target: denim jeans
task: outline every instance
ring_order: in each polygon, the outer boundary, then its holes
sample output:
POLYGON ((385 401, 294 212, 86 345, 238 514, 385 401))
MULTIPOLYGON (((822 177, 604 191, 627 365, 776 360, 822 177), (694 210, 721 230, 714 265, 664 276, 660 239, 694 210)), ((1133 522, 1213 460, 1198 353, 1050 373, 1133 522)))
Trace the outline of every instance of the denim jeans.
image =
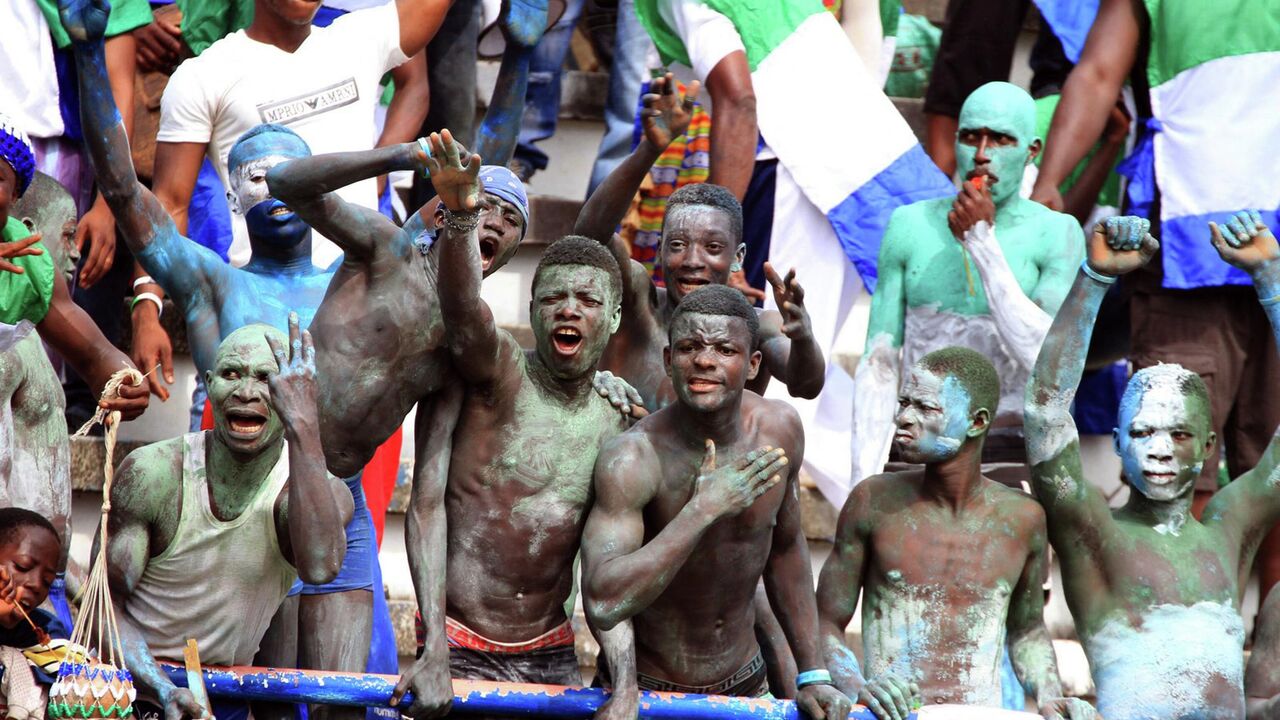
POLYGON ((648 74, 646 63, 652 43, 635 12, 635 0, 619 0, 613 62, 610 72, 608 98, 604 113, 606 129, 600 145, 587 192, 588 197, 603 181, 631 152, 635 143, 635 119, 640 100, 640 89, 648 74))
POLYGON ((573 33, 583 10, 585 0, 567 0, 564 13, 543 35, 538 42, 530 64, 523 116, 515 156, 528 163, 536 170, 546 169, 549 157, 534 144, 555 134, 560 104, 563 67, 573 33))

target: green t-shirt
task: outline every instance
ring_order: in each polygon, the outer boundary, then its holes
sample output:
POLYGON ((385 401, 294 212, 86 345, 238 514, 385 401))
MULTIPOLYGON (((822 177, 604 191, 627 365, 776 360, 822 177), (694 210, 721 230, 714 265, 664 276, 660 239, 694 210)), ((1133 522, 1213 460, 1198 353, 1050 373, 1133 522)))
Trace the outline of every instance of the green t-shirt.
MULTIPOLYGON (((1037 110, 1037 136, 1043 140, 1047 138, 1054 113, 1061 97, 1058 93, 1040 98, 1035 101, 1037 110)), ((1099 193, 1095 205, 1111 207, 1120 207, 1120 177, 1115 171, 1115 167, 1123 158, 1119 154, 1099 193)), ((1059 190, 1064 193, 1074 185, 1098 149, 1098 144, 1095 144, 1088 153, 1064 180, 1060 185, 1059 190)), ((1035 163, 1038 167, 1045 154, 1043 150, 1035 159, 1035 163)))
POLYGON ((885 85, 885 93, 891 97, 919 98, 924 96, 941 38, 941 31, 923 16, 902 14, 896 29, 897 36, 893 60, 885 85))
POLYGON ((253 21, 254 0, 175 0, 183 15, 181 26, 183 38, 193 53, 197 56, 218 40, 241 29, 247 28, 253 21))
MULTIPOLYGON (((24 319, 37 323, 43 320, 48 311, 53 291, 54 265, 51 256, 39 241, 33 246, 44 250, 43 254, 7 258, 8 261, 24 270, 22 274, 0 270, 0 322, 12 325, 24 319)), ((30 236, 30 232, 24 223, 13 217, 9 217, 0 234, 0 242, 7 243, 21 240, 30 236)))
MULTIPOLYGON (((106 38, 119 35, 148 24, 152 21, 152 12, 148 0, 113 0, 106 30, 106 38)), ((35 0, 50 27, 52 38, 59 49, 69 47, 70 39, 62 25, 58 13, 57 0, 35 0)))

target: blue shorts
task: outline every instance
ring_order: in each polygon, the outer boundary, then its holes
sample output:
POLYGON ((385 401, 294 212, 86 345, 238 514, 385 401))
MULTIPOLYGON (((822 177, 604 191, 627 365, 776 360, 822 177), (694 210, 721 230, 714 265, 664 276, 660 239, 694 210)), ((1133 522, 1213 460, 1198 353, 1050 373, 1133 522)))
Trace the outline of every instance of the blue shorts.
POLYGON ((352 494, 354 506, 352 518, 345 528, 347 545, 342 567, 334 580, 323 585, 309 585, 296 580, 288 594, 291 598, 300 594, 317 595, 363 589, 371 590, 373 586, 372 563, 374 556, 375 531, 371 515, 367 506, 361 482, 362 472, 343 480, 352 494))

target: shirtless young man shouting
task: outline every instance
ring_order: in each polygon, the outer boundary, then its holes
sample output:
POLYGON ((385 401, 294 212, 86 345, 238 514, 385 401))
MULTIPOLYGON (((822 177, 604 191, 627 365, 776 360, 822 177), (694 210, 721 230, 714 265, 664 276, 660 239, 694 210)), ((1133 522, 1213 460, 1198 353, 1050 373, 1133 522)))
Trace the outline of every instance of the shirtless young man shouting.
POLYGON ((692 291, 675 310, 669 327, 670 347, 663 352, 678 401, 645 419, 606 445, 595 464, 596 499, 583 538, 584 601, 590 621, 605 633, 601 640, 614 695, 600 715, 634 718, 639 689, 754 696, 768 693, 765 665, 754 633, 755 591, 761 577, 800 670, 797 703, 811 718, 845 718, 850 701, 832 686, 818 650, 816 613, 808 552, 801 528, 796 475, 804 453, 804 438, 798 415, 787 405, 743 390, 760 366, 757 314, 740 292, 720 284, 692 291))

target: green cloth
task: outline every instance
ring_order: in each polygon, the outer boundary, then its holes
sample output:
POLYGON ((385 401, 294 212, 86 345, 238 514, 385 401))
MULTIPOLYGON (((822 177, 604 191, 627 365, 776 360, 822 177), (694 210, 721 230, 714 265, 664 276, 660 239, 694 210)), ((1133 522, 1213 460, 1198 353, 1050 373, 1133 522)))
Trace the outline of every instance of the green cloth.
POLYGON ((923 98, 938 50, 942 31, 922 16, 903 14, 897 27, 897 39, 892 64, 885 85, 885 93, 891 97, 914 98, 923 98))
POLYGON ((902 4, 901 0, 880 0, 880 15, 882 26, 882 34, 885 38, 899 35, 899 26, 903 12, 902 4))
POLYGON ((1254 53, 1280 51, 1280 3, 1275 0, 1143 0, 1152 27, 1147 67, 1148 82, 1153 89, 1171 79, 1183 71, 1215 59, 1254 53))
MULTIPOLYGON (((0 322, 12 325, 24 319, 36 323, 42 321, 47 313, 53 292, 54 272, 53 258, 41 243, 37 242, 32 246, 44 250, 42 255, 27 255, 6 259, 25 271, 21 274, 0 270, 0 322)), ((13 217, 9 217, 0 235, 0 241, 7 243, 21 240, 30 236, 30 232, 24 223, 13 217)))
MULTIPOLYGON (((152 22, 152 12, 148 0, 113 0, 105 34, 108 38, 128 32, 152 22)), ((58 49, 67 48, 70 44, 70 39, 62 25, 58 12, 57 0, 35 0, 50 27, 52 37, 58 49)))
POLYGON ((175 0, 183 15, 181 26, 183 39, 194 54, 198 55, 219 39, 249 26, 253 19, 254 0, 175 0))
MULTIPOLYGON (((738 32, 744 45, 750 71, 754 72, 760 63, 807 19, 814 14, 827 12, 820 0, 703 0, 704 4, 728 18, 738 32)), ((678 62, 687 66, 692 66, 682 39, 662 19, 658 10, 659 0, 636 0, 635 11, 654 42, 664 64, 678 62)))
MULTIPOLYGON (((1035 101, 1037 113, 1036 124, 1036 134, 1042 141, 1047 138, 1053 117, 1061 97, 1059 93, 1040 98, 1035 101)), ((1115 171, 1115 166, 1119 164, 1123 158, 1118 154, 1115 162, 1099 193, 1095 205, 1119 208, 1121 204, 1120 185, 1120 177, 1115 171)), ((1059 191, 1064 193, 1076 183, 1087 165, 1099 149, 1099 143, 1095 143, 1086 155, 1068 175, 1059 186, 1059 191)), ((1038 167, 1045 154, 1042 150, 1033 161, 1038 167)))

